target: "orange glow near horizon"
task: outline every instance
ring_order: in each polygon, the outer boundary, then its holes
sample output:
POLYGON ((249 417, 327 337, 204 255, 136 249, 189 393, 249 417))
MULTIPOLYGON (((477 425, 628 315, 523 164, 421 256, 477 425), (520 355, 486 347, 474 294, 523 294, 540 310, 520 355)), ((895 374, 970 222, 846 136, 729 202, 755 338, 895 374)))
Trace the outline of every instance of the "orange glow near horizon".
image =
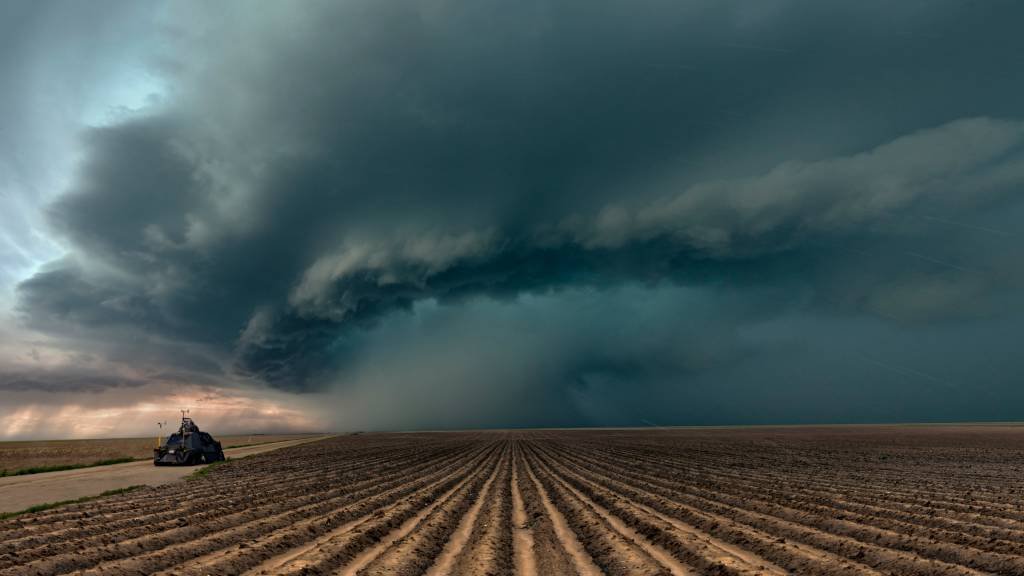
MULTIPOLYGON (((159 403, 150 398, 116 404, 116 392, 106 393, 112 403, 102 406, 90 406, 76 398, 61 405, 30 403, 7 409, 0 405, 0 440, 41 439, 75 439, 144 436, 160 432, 156 422, 176 422, 180 417, 180 409, 188 409, 190 414, 204 430, 222 434, 272 432, 296 432, 319 431, 324 428, 324 424, 302 410, 286 406, 275 400, 248 396, 236 390, 206 389, 183 390, 171 395, 162 395, 159 403)), ((88 400, 97 401, 96 396, 90 396, 88 400)))

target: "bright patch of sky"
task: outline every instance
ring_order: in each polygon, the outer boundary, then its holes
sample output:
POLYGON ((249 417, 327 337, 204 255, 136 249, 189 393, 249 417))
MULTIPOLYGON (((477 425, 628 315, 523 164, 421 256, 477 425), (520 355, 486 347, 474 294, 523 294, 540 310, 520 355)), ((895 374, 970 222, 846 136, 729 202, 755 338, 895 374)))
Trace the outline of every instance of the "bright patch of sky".
POLYGON ((7 26, 0 26, 0 32, 7 37, 0 45, 5 50, 8 69, 0 87, 5 94, 0 97, 0 317, 10 314, 17 284, 37 272, 44 263, 63 256, 65 249, 46 224, 45 208, 53 199, 70 190, 80 158, 80 139, 83 129, 112 125, 132 115, 142 114, 160 105, 168 88, 154 66, 160 47, 158 30, 160 11, 139 21, 138 9, 114 4, 103 7, 60 3, 34 14, 11 7, 7 26))
POLYGON ((96 98, 83 112, 81 120, 83 124, 92 127, 98 127, 115 124, 137 114, 144 114, 159 106, 165 97, 167 89, 166 81, 141 65, 126 70, 111 80, 102 98, 96 98))

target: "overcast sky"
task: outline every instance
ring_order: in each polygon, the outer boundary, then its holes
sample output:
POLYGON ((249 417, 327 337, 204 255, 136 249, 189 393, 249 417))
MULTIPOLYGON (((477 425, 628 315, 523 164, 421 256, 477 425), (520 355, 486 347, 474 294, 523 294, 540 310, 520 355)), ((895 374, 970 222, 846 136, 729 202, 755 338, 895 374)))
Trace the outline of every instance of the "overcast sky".
POLYGON ((0 438, 141 435, 185 406, 213 432, 538 426, 619 426, 1024 419, 1024 267, 1024 5, 1014 0, 901 2, 874 0, 606 0, 241 2, 25 2, 0 3, 0 438))

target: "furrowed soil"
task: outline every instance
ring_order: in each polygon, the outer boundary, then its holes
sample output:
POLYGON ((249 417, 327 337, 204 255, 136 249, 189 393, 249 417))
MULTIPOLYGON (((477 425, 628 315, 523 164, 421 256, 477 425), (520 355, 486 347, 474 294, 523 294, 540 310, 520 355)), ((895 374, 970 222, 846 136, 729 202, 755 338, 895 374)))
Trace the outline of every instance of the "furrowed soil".
POLYGON ((714 429, 491 431, 340 436, 225 463, 194 479, 0 520, 0 576, 79 574, 337 574, 354 576, 543 575, 921 575, 1024 574, 1024 426, 875 426, 714 429))

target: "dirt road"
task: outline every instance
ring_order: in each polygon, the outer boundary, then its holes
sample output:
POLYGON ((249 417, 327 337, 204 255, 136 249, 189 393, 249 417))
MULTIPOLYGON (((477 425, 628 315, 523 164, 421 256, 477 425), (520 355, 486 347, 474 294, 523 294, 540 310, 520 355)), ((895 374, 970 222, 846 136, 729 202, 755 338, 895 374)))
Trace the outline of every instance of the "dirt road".
MULTIPOLYGON (((172 482, 190 474, 201 467, 156 467, 148 460, 121 464, 45 473, 0 478, 0 513, 19 511, 35 505, 96 495, 106 491, 137 485, 159 485, 172 482)), ((324 439, 328 436, 315 437, 262 444, 225 450, 226 457, 235 458, 324 439)))

